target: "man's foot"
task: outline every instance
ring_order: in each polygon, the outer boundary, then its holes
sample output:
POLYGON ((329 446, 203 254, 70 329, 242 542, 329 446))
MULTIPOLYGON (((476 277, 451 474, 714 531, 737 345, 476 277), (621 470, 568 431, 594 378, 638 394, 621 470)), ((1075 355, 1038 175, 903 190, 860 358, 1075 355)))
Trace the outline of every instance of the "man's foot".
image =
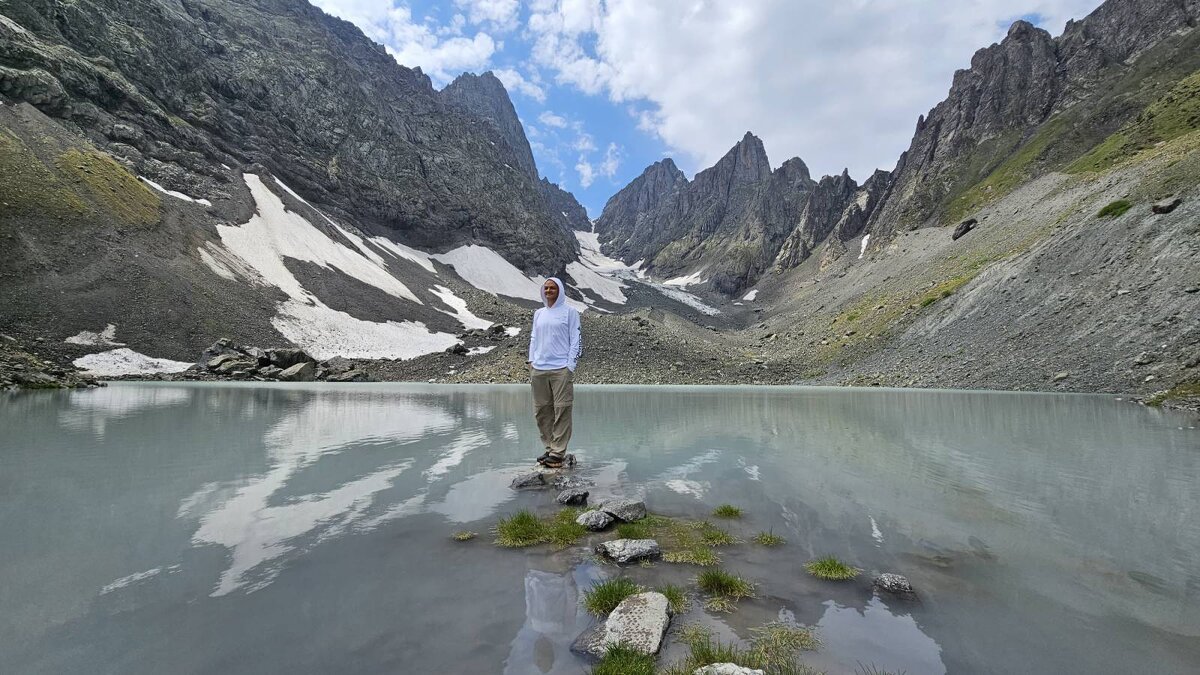
POLYGON ((545 461, 541 462, 544 467, 554 469, 564 467, 564 458, 552 455, 550 455, 545 461))
POLYGON ((540 456, 535 459, 540 464, 542 464, 553 456, 551 451, 546 451, 540 456))

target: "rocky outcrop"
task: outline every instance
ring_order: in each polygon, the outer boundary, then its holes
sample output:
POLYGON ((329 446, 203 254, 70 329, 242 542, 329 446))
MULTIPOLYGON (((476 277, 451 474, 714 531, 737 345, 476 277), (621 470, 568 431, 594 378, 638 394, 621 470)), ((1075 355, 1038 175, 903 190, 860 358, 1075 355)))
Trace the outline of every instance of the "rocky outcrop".
POLYGON ((351 24, 331 17, 307 3, 284 0, 191 2, 83 0, 65 5, 47 0, 5 4, 0 19, 0 94, 30 103, 71 129, 79 131, 137 173, 190 195, 228 193, 238 165, 261 164, 314 204, 367 232, 383 235, 423 249, 441 250, 468 242, 485 243, 528 272, 560 271, 578 253, 574 237, 548 215, 527 146, 521 148, 513 129, 480 123, 481 118, 460 106, 499 102, 503 88, 493 76, 479 76, 439 94, 420 70, 405 68, 351 24))
POLYGON ((103 386, 96 379, 86 375, 74 366, 59 364, 47 359, 40 358, 21 346, 15 338, 0 334, 0 391, 11 389, 54 389, 103 386))
POLYGON ((495 131, 501 142, 507 145, 514 158, 517 167, 533 180, 538 180, 537 170, 530 146, 515 110, 503 84, 491 71, 478 75, 464 72, 439 92, 439 97, 450 105, 485 120, 495 131))
POLYGON ((556 221, 568 231, 588 231, 592 230, 592 224, 583 206, 579 204, 573 195, 548 180, 544 178, 539 181, 538 186, 551 219, 556 221))
POLYGON ((609 199, 596 223, 596 231, 609 250, 622 257, 631 258, 641 250, 640 243, 651 236, 646 222, 657 209, 688 184, 686 177, 675 165, 671 159, 667 158, 649 166, 636 178, 609 199))

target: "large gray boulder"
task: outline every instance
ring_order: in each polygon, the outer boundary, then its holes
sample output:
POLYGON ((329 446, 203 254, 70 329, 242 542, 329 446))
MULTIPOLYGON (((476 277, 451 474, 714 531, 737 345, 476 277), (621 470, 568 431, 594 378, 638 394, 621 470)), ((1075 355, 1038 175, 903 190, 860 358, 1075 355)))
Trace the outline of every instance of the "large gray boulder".
POLYGON ((633 522, 645 518, 647 514, 647 510, 644 501, 635 499, 623 498, 618 498, 605 501, 598 505, 599 510, 603 511, 624 522, 633 522))
POLYGON ((306 362, 314 362, 316 361, 301 349, 293 348, 277 348, 268 350, 267 355, 271 364, 286 370, 291 367, 306 362))
POLYGON ((590 493, 587 489, 574 488, 561 491, 556 497, 556 502, 565 505, 576 505, 585 504, 590 493))
POLYGON ((693 671, 693 675, 764 675, 765 671, 741 666, 731 663, 718 663, 702 667, 693 671))
POLYGON ((596 552, 619 563, 627 563, 644 559, 651 559, 661 556, 661 550, 659 545, 654 539, 618 539, 599 544, 596 548, 596 552))
POLYGON ((544 474, 539 471, 534 471, 529 473, 519 475, 512 480, 511 487, 515 489, 533 488, 538 489, 546 487, 547 483, 544 474))
POLYGON ((309 382, 315 380, 315 365, 310 360, 287 368, 278 374, 278 379, 283 381, 302 382, 309 382))
POLYGON ((663 637, 670 623, 669 604, 665 596, 656 592, 644 592, 627 597, 617 606, 605 621, 582 634, 572 646, 572 650, 597 658, 602 658, 610 646, 622 643, 641 653, 649 655, 656 654, 662 646, 663 637))
POLYGON ((579 515, 576 520, 577 523, 583 525, 590 531, 602 531, 611 525, 614 520, 612 516, 602 511, 596 510, 591 511, 587 511, 579 515))

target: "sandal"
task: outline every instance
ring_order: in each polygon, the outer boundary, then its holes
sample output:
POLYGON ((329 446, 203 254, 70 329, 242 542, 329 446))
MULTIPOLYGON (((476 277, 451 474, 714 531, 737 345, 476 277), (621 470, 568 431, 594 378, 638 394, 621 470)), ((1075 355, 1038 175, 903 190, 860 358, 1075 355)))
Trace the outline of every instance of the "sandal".
POLYGON ((541 463, 544 467, 553 469, 560 468, 564 467, 564 458, 552 457, 541 463))
POLYGON ((536 462, 540 464, 544 463, 546 461, 552 457, 552 453, 550 451, 546 451, 540 456, 536 458, 536 462))

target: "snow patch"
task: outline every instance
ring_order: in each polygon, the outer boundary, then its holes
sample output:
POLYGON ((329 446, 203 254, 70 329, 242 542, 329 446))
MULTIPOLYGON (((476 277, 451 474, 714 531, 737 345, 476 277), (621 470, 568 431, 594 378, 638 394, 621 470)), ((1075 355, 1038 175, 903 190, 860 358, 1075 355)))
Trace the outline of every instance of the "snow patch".
POLYGON ((497 348, 493 345, 490 346, 481 346, 470 348, 467 353, 469 356, 486 354, 497 348))
MULTIPOLYGON (((541 286, 545 281, 545 277, 527 277, 520 270, 494 251, 484 246, 472 244, 459 247, 444 254, 437 254, 430 257, 454 268, 456 273, 468 283, 488 293, 533 301, 541 303, 541 286)), ((568 305, 582 312, 587 308, 585 304, 567 297, 568 305)))
POLYGON ((698 270, 689 275, 677 277, 663 282, 664 285, 671 286, 677 286, 681 288, 685 288, 690 285, 706 283, 707 279, 701 279, 701 275, 704 270, 698 270))
POLYGON ((377 236, 370 239, 371 242, 400 258, 408 260, 421 266, 432 274, 436 273, 430 254, 404 245, 390 240, 381 236, 377 236))
MULTIPOLYGON (((101 589, 100 595, 104 595, 119 589, 156 576, 164 571, 162 567, 156 567, 145 571, 134 573, 118 579, 108 584, 101 589)), ((181 565, 173 565, 165 569, 169 573, 173 573, 181 569, 181 565)))
POLYGON ((162 358, 150 357, 127 348, 120 348, 103 352, 86 355, 74 360, 73 364, 94 376, 117 376, 130 374, 171 373, 182 372, 194 364, 187 362, 183 362, 162 358))
POLYGON ((742 301, 748 301, 752 302, 756 300, 758 289, 753 289, 743 296, 742 301))
POLYGON ((293 299, 281 304, 272 324, 283 336, 320 360, 339 356, 367 359, 410 359, 424 354, 441 352, 459 342, 452 334, 430 331, 423 323, 412 321, 389 321, 382 323, 360 320, 346 313, 328 307, 318 301, 309 303, 293 299))
POLYGON ((207 207, 213 205, 208 199, 199 199, 191 197, 183 193, 166 189, 161 185, 143 176, 139 176, 140 179, 151 187, 160 192, 179 199, 190 202, 200 204, 207 207))
POLYGON ((675 300, 691 307, 709 316, 714 316, 721 313, 719 310, 706 304, 696 296, 685 291, 660 285, 651 284, 653 287, 664 295, 675 300))
POLYGON ((466 301, 458 297, 448 288, 439 285, 429 290, 446 304, 451 307, 453 311, 445 312, 459 320, 465 328, 470 329, 480 328, 485 329, 492 326, 493 322, 482 319, 470 312, 466 301))
POLYGON ((520 334, 521 328, 513 326, 505 327, 505 334, 509 337, 514 337, 520 334))
POLYGON ((566 271, 574 280, 577 287, 590 289, 605 300, 617 304, 625 304, 628 300, 622 291, 623 285, 619 281, 606 277, 578 262, 572 262, 567 265, 566 271))
POLYGON ((860 254, 857 259, 861 259, 864 257, 868 244, 870 237, 869 233, 863 237, 860 247, 860 254))
POLYGON ((261 285, 266 285, 266 283, 253 267, 221 245, 215 242, 206 242, 205 247, 197 249, 202 262, 220 277, 230 280, 236 280, 240 277, 261 285))
POLYGON ((71 344, 94 346, 125 346, 124 343, 115 342, 116 325, 109 323, 102 332, 83 331, 73 336, 66 338, 63 342, 71 344))

